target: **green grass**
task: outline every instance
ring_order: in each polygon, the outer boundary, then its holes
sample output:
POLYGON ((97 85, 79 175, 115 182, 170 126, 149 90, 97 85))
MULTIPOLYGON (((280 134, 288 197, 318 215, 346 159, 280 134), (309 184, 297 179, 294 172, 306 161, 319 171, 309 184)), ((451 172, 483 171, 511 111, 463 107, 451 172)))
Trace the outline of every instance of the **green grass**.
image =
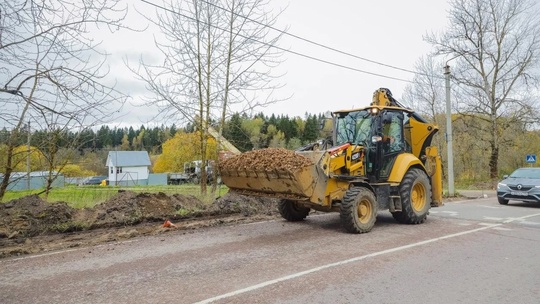
MULTIPOLYGON (((39 196, 49 202, 55 202, 62 201, 67 203, 72 207, 77 208, 92 207, 109 199, 117 194, 121 189, 138 193, 155 193, 162 192, 168 195, 178 194, 187 195, 192 195, 196 197, 200 200, 206 203, 211 203, 217 197, 224 195, 228 190, 226 186, 218 187, 214 196, 210 192, 210 185, 207 189, 208 194, 204 196, 200 194, 200 185, 176 185, 172 186, 144 186, 124 187, 106 186, 108 187, 94 186, 70 186, 63 188, 52 189, 47 198, 43 192, 39 196)), ((33 194, 38 194, 44 190, 39 190, 7 191, 1 203, 3 203, 33 194)))

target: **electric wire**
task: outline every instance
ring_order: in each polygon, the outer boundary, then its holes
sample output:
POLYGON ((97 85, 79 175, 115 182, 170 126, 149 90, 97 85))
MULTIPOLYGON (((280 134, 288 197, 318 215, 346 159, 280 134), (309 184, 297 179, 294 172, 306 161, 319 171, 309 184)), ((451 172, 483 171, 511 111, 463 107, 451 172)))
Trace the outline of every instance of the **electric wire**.
POLYGON ((394 69, 410 73, 424 75, 426 75, 415 71, 406 69, 383 63, 363 57, 344 51, 328 46, 323 44, 288 32, 274 27, 248 17, 242 15, 213 3, 204 0, 200 0, 200 1, 229 13, 231 13, 238 17, 243 18, 250 21, 260 25, 271 29, 280 33, 294 38, 332 51, 364 61, 394 69))
MULTIPOLYGON (((238 34, 237 35, 241 37, 267 46, 273 48, 302 57, 306 58, 323 63, 350 70, 379 77, 395 80, 408 83, 415 83, 409 80, 395 77, 389 76, 360 69, 333 62, 323 59, 308 55, 298 52, 279 47, 265 42, 256 40, 252 38, 238 34)), ((145 0, 140 0, 140 1, 157 8, 161 9, 188 19, 194 21, 199 22, 209 27, 215 28, 225 32, 229 30, 227 30, 219 27, 194 18, 192 17, 162 6, 145 0)))

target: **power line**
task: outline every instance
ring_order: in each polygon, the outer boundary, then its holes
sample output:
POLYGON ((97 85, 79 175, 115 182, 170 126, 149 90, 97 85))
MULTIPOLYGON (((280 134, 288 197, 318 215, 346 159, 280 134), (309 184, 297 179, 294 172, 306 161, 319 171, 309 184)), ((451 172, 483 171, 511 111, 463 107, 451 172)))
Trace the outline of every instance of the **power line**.
MULTIPOLYGON (((275 49, 313 60, 342 68, 358 72, 380 77, 409 83, 413 83, 412 81, 400 78, 385 75, 347 66, 311 56, 301 53, 282 48, 271 44, 238 34, 237 36, 262 44, 275 49)), ((227 30, 211 24, 202 21, 165 7, 150 2, 146 0, 140 0, 140 1, 158 8, 194 21, 220 30, 225 32, 229 30, 227 30)), ((277 30, 285 34, 287 33, 279 30, 277 30)), ((334 51, 342 52, 338 50, 334 50, 334 51)), ((298 37, 302 40, 304 38, 298 37)), ((408 71, 414 73, 416 72, 408 71)), ((349 55, 356 56, 351 54, 349 55)), ((330 47, 326 47, 330 49, 330 47)), ((316 44, 315 42, 312 43, 316 44)))
POLYGON ((365 61, 379 65, 398 70, 410 73, 416 74, 420 74, 420 73, 410 70, 394 66, 376 61, 359 56, 351 53, 334 48, 294 34, 285 31, 263 23, 253 19, 246 16, 241 15, 235 12, 204 0, 200 0, 200 1, 237 16, 258 24, 283 34, 303 41, 335 52, 365 61))

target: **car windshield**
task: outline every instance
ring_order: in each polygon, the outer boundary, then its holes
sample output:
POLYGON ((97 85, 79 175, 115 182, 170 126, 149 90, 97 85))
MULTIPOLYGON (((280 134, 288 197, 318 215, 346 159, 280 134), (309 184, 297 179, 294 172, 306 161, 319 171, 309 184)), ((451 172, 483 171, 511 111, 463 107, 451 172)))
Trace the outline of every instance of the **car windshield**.
POLYGON ((513 172, 509 177, 514 178, 523 178, 540 179, 540 168, 536 169, 537 168, 533 169, 519 169, 513 172))
POLYGON ((367 110, 361 110, 363 111, 358 111, 346 113, 339 113, 339 116, 337 120, 336 130, 336 134, 337 144, 340 145, 346 143, 361 144, 368 140, 370 136, 371 123, 372 117, 367 110))

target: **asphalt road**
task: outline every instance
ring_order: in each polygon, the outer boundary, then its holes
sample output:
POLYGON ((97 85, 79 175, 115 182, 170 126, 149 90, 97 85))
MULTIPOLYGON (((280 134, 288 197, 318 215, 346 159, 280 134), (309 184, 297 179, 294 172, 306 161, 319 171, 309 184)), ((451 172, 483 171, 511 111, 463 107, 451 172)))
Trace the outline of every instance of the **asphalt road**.
POLYGON ((451 202, 432 210, 427 222, 420 225, 399 225, 388 212, 380 212, 375 227, 370 233, 359 235, 343 233, 337 213, 312 216, 302 223, 289 223, 282 220, 185 232, 175 231, 165 235, 138 238, 127 242, 0 260, 0 303, 538 303, 540 296, 540 205, 513 203, 507 206, 499 205, 490 193, 487 198, 451 202))

